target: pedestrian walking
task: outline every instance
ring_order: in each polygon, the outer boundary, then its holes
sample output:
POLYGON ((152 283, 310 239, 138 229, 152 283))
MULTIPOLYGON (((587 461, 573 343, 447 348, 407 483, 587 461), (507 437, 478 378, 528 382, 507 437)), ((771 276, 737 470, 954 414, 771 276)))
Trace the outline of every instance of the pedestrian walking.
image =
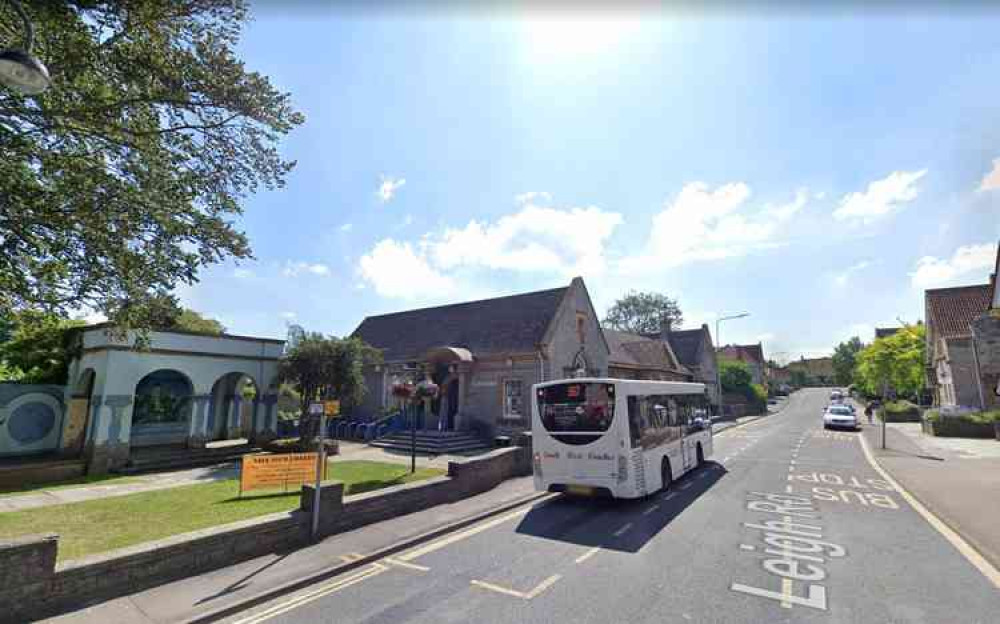
POLYGON ((868 423, 869 425, 873 424, 873 414, 874 412, 873 405, 870 401, 865 408, 865 414, 867 417, 868 423))

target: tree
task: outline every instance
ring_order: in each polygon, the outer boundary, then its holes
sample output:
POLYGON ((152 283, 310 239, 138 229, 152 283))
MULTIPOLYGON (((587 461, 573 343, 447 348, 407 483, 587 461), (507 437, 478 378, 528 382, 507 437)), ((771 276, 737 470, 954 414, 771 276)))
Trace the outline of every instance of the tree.
POLYGON ((719 373, 722 386, 724 392, 746 394, 748 389, 752 383, 752 374, 747 364, 741 361, 729 360, 721 360, 719 364, 720 369, 719 373))
POLYGON ((366 391, 363 373, 363 365, 380 362, 380 352, 357 338, 345 338, 327 337, 315 332, 304 332, 297 344, 283 356, 279 363, 279 382, 290 384, 300 397, 300 412, 303 416, 300 422, 300 434, 303 439, 310 439, 316 435, 318 428, 318 420, 307 417, 309 402, 322 399, 339 399, 346 410, 360 401, 366 391))
POLYGON ((906 326, 892 335, 877 339, 858 354, 855 378, 867 395, 880 395, 884 388, 891 389, 900 395, 916 397, 924 385, 925 347, 925 327, 921 324, 906 326))
POLYGON ((630 291, 627 295, 617 300, 606 314, 603 325, 611 329, 638 334, 651 334, 660 332, 663 326, 674 327, 680 326, 683 321, 683 315, 676 300, 662 294, 644 292, 630 291))
POLYGON ((857 362, 857 355, 864 347, 859 337, 855 336, 848 340, 840 343, 836 346, 832 358, 832 364, 834 371, 834 380, 837 385, 846 386, 854 382, 854 374, 857 362))
POLYGON ((0 381, 18 381, 41 384, 65 384, 69 365, 75 351, 72 329, 86 325, 83 321, 65 319, 53 314, 36 311, 23 311, 16 315, 13 324, 14 328, 8 341, 0 345, 0 381))
MULTIPOLYGON (((0 317, 33 308, 65 314, 86 308, 104 313, 119 328, 152 328, 155 303, 179 285, 195 283, 200 268, 226 258, 250 258, 248 240, 232 223, 242 211, 241 200, 261 188, 280 188, 294 163, 283 159, 277 150, 279 139, 304 120, 291 106, 289 95, 276 90, 265 76, 248 70, 234 53, 242 26, 249 18, 246 0, 109 0, 24 3, 35 28, 35 49, 52 71, 53 87, 41 95, 26 96, 0 86, 0 317)), ((9 3, 0 3, 0 37, 7 42, 16 37, 20 22, 9 3)))
POLYGON ((184 308, 178 316, 172 322, 168 329, 178 329, 197 333, 219 335, 225 333, 225 327, 217 320, 205 317, 193 310, 184 308))

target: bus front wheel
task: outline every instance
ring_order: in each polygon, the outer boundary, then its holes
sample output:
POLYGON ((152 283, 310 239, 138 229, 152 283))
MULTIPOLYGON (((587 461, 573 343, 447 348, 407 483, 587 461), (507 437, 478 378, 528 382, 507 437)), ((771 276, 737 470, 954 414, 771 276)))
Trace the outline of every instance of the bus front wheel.
POLYGON ((672 480, 672 474, 669 461, 664 459, 661 466, 661 476, 662 490, 664 491, 668 490, 671 484, 672 480))

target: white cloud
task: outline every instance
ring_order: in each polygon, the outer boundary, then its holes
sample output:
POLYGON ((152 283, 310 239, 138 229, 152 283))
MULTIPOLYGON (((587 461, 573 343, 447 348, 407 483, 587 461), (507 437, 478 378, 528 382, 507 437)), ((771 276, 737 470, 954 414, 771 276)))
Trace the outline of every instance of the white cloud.
POLYGON ((978 190, 981 191, 1000 190, 1000 158, 998 158, 993 160, 993 168, 982 180, 978 190))
POLYGON ((970 245, 959 247, 954 253, 950 259, 943 259, 931 256, 926 256, 919 259, 914 271, 910 273, 911 283, 915 288, 922 289, 948 285, 959 278, 971 280, 975 283, 985 283, 990 270, 994 267, 997 248, 992 242, 978 245, 970 245), (982 270, 982 275, 968 275, 982 270))
POLYGON ((809 196, 806 190, 799 190, 792 201, 781 205, 767 205, 752 211, 747 209, 747 202, 751 195, 750 187, 741 182, 725 184, 713 190, 705 183, 693 182, 684 186, 680 193, 654 217, 645 251, 622 260, 620 267, 623 272, 630 273, 679 265, 694 261, 717 259, 744 255, 754 250, 777 245, 774 238, 782 225, 802 210, 809 196))
POLYGON ((396 193, 401 187, 405 185, 406 180, 402 178, 394 178, 382 174, 379 187, 376 193, 382 203, 387 203, 393 199, 396 193))
POLYGON ((377 293, 382 296, 410 299, 439 297, 454 291, 455 287, 453 280, 439 272, 430 265, 425 254, 417 251, 409 242, 398 242, 392 239, 383 239, 377 243, 370 252, 362 256, 359 262, 359 271, 362 277, 373 285, 377 293))
POLYGON ((345 223, 338 227, 340 232, 344 232, 346 233, 352 231, 353 227, 353 223, 345 223))
POLYGON ((819 191, 814 194, 814 199, 819 200, 824 200, 826 196, 826 192, 824 191, 819 191))
POLYGON ((360 260, 359 273, 383 296, 414 298, 422 280, 433 291, 455 289, 458 277, 476 279, 475 273, 487 270, 502 270, 569 277, 582 274, 597 276, 604 272, 606 265, 605 249, 607 241, 622 219, 620 214, 593 207, 575 207, 562 209, 536 206, 527 198, 518 211, 491 221, 470 221, 464 226, 446 228, 442 231, 425 233, 417 242, 396 241, 390 238, 382 240, 360 260), (411 275, 414 270, 423 278, 418 279, 411 275))
POLYGON ((304 273, 308 273, 319 276, 325 276, 330 274, 330 270, 327 265, 320 263, 315 263, 286 261, 282 274, 287 277, 295 277, 304 273))
POLYGON ((776 335, 772 333, 764 333, 756 336, 756 341, 760 343, 765 343, 773 341, 776 337, 776 335))
POLYGON ((852 192, 843 197, 839 207, 832 213, 836 220, 848 220, 868 224, 891 213, 917 197, 919 190, 915 185, 927 172, 927 168, 916 172, 895 171, 885 178, 871 182, 864 192, 852 192))
POLYGON ((532 191, 515 195, 515 201, 517 205, 522 205, 535 202, 537 200, 548 202, 552 200, 552 196, 551 193, 543 191, 532 191))
POLYGON ((280 316, 284 319, 289 321, 293 320, 297 318, 297 314, 294 312, 287 311, 281 313, 280 316))
POLYGON ((525 272, 554 273, 566 276, 585 274, 594 275, 604 271, 606 263, 604 253, 606 241, 622 221, 621 214, 602 210, 596 207, 557 209, 526 204, 516 213, 504 216, 491 223, 472 221, 462 228, 449 228, 441 234, 425 240, 424 245, 435 265, 446 270, 461 267, 478 267, 492 269, 504 269, 525 272))
POLYGON ((850 266, 834 276, 834 284, 840 287, 846 286, 852 274, 865 269, 872 265, 872 262, 867 260, 863 260, 850 266))
POLYGON ((249 279, 255 277, 255 273, 251 270, 243 268, 236 268, 233 272, 233 276, 238 279, 249 279))

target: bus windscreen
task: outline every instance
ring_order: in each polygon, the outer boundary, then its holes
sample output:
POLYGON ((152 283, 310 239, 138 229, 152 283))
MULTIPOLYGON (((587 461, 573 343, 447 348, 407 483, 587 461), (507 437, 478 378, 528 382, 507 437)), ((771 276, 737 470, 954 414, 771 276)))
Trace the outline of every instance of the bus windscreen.
POLYGON ((608 430, 614 418, 614 385, 602 383, 568 383, 539 388, 537 392, 538 410, 543 426, 548 432, 555 433, 590 432, 604 432, 608 430))

